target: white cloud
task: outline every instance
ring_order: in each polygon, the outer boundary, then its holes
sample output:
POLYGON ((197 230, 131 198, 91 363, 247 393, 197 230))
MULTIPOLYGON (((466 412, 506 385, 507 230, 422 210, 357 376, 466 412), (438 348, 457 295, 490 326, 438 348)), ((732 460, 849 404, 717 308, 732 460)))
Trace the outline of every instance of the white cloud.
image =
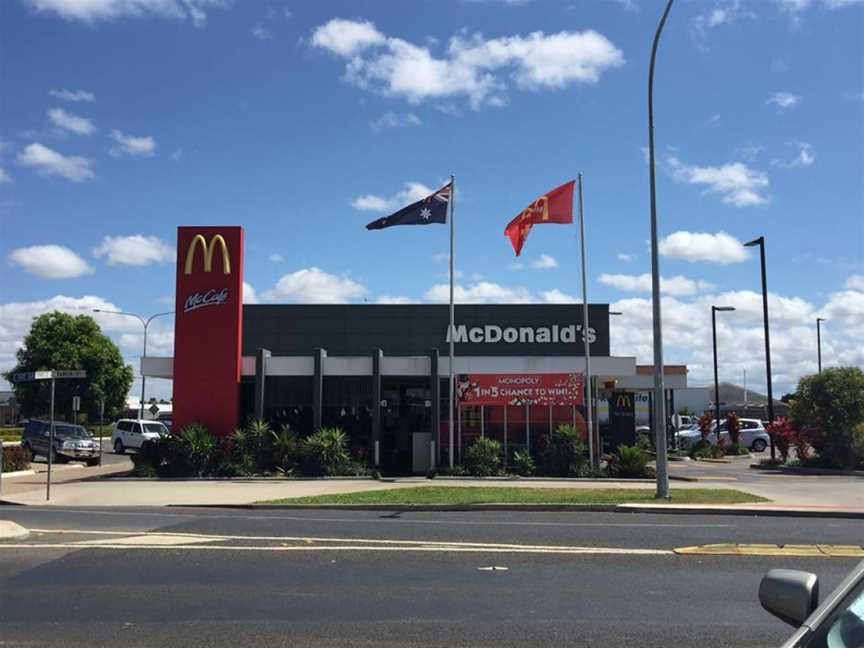
POLYGON ((557 260, 553 257, 549 255, 545 254, 541 254, 539 258, 531 263, 531 267, 535 269, 548 269, 557 268, 558 264, 557 260))
POLYGON ((391 212, 422 199, 431 194, 433 190, 423 184, 416 182, 406 182, 403 189, 388 198, 372 194, 355 197, 351 203, 354 208, 362 211, 385 212, 391 212))
MULTIPOLYGON (((599 278, 600 283, 628 292, 651 292, 652 288, 651 274, 647 273, 640 275, 610 274, 603 273, 599 278)), ((675 296, 691 295, 713 289, 713 284, 700 280, 693 280, 679 275, 672 277, 661 277, 661 292, 667 294, 675 296)))
POLYGON ((775 92, 766 102, 766 104, 773 104, 781 111, 795 107, 801 102, 802 98, 800 95, 796 95, 788 92, 775 92))
POLYGON ((254 287, 250 283, 243 281, 243 304, 259 304, 260 300, 254 287))
POLYGON ((271 253, 268 258, 271 262, 276 263, 281 263, 285 261, 285 257, 282 254, 278 253, 271 253))
MULTIPOLYGON (((533 299, 531 294, 526 288, 508 288, 495 283, 482 281, 466 287, 458 284, 454 286, 454 299, 456 303, 531 303, 533 299)), ((449 303, 449 284, 438 284, 431 287, 425 294, 425 299, 432 302, 449 303)))
POLYGON ((372 46, 383 44, 386 40, 385 36, 378 31, 372 22, 346 20, 336 18, 314 30, 311 41, 314 46, 324 48, 344 57, 350 57, 372 46))
POLYGON ((674 156, 668 156, 667 163, 676 181, 707 186, 706 192, 720 194, 723 202, 737 207, 758 206, 767 204, 769 200, 762 192, 768 187, 769 181, 767 175, 740 162, 728 163, 719 167, 703 167, 686 165, 674 156))
POLYGON ((559 289, 553 289, 551 290, 542 292, 541 294, 543 302, 557 304, 569 304, 580 303, 582 301, 565 293, 559 289))
POLYGON ((388 111, 378 118, 369 122, 373 131, 378 132, 387 129, 393 129, 419 126, 423 123, 420 118, 412 113, 397 113, 392 111, 388 111))
POLYGON ((268 40, 272 38, 272 32, 262 24, 256 24, 249 32, 256 38, 260 40, 268 40))
POLYGON ((749 258, 749 254, 740 241, 722 231, 715 234, 707 233, 683 231, 677 231, 661 239, 659 243, 659 251, 662 256, 692 262, 707 262, 725 265, 742 262, 749 258))
POLYGON ((855 290, 859 291, 864 292, 864 275, 860 274, 854 274, 849 276, 845 283, 845 287, 850 290, 855 290))
POLYGON ((80 90, 73 90, 63 89, 59 90, 53 89, 48 92, 53 97, 66 101, 75 102, 91 102, 95 101, 95 95, 91 92, 80 90))
POLYGON ((0 184, 8 184, 13 182, 12 177, 0 166, 0 184))
POLYGON ((60 108, 48 109, 47 113, 51 123, 59 128, 81 135, 91 135, 96 129, 93 123, 89 119, 71 114, 60 108))
MULTIPOLYGON (((408 297, 400 296, 379 296, 376 300, 376 304, 408 304, 417 303, 417 300, 412 299, 408 297)), ((449 297, 448 300, 449 303, 449 297)))
POLYGON ((344 303, 363 296, 366 292, 366 288, 362 285, 346 276, 339 276, 325 272, 316 267, 311 267, 282 276, 274 287, 263 294, 263 298, 269 301, 275 301, 286 300, 304 303, 344 303))
POLYGON ((689 28, 690 37, 694 44, 701 49, 706 49, 709 30, 735 22, 740 19, 754 17, 753 13, 743 9, 741 0, 732 0, 732 1, 716 5, 704 14, 697 15, 690 21, 689 28))
POLYGON ((623 262, 628 263, 632 262, 635 258, 635 256, 631 254, 619 253, 615 256, 618 260, 623 262))
POLYGON ((798 151, 797 155, 792 159, 787 161, 776 159, 772 160, 773 165, 784 168, 796 168, 812 166, 815 162, 815 155, 810 144, 803 142, 791 142, 790 145, 796 147, 798 151))
POLYGON ((17 162, 22 165, 34 168, 42 175, 57 175, 76 183, 94 179, 95 175, 92 169, 92 161, 86 158, 78 156, 65 156, 39 143, 31 143, 17 156, 17 162))
POLYGON ((558 89, 575 83, 594 84, 606 70, 624 65, 624 55, 604 36, 594 31, 562 32, 547 35, 542 32, 485 40, 481 34, 458 34, 450 39, 444 57, 438 58, 426 47, 382 34, 371 22, 334 19, 313 31, 312 44, 346 58, 345 81, 362 89, 375 91, 387 96, 403 98, 415 104, 426 100, 465 96, 475 109, 485 105, 497 106, 506 102, 506 90, 511 80, 521 90, 558 89))
POLYGON ((156 17, 180 20, 190 19, 195 26, 204 26, 207 17, 206 10, 225 7, 229 4, 227 0, 25 0, 35 11, 55 15, 66 20, 90 23, 128 18, 156 17))
POLYGON ((154 263, 167 263, 175 260, 175 248, 155 236, 146 236, 137 234, 126 236, 105 236, 101 244, 93 250, 93 255, 97 258, 105 257, 109 265, 145 266, 154 263))
POLYGON ((66 279, 79 277, 94 272, 84 259, 68 248, 58 245, 39 245, 14 249, 9 255, 9 262, 20 267, 29 273, 45 279, 66 279))
POLYGON ((124 155, 144 157, 150 157, 154 155, 157 144, 152 136, 142 136, 138 137, 125 134, 116 129, 111 131, 110 137, 115 141, 117 145, 111 148, 109 152, 114 156, 120 156, 124 155))

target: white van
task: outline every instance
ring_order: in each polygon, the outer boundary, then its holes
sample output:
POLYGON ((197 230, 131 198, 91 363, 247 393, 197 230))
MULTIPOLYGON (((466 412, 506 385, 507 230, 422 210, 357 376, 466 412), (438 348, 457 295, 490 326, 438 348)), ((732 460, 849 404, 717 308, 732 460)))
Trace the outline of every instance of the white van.
POLYGON ((157 421, 140 419, 121 419, 116 422, 112 434, 112 443, 115 453, 124 454, 127 448, 140 449, 145 440, 154 440, 169 434, 168 428, 162 423, 157 421))

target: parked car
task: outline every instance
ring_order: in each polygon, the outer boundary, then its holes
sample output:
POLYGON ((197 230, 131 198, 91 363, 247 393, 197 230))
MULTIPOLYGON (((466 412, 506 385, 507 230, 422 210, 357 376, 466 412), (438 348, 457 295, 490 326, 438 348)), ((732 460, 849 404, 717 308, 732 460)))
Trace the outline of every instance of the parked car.
POLYGON ((864 560, 840 583, 836 589, 819 604, 819 584, 817 576, 811 573, 785 569, 772 569, 764 576, 759 586, 759 599, 763 609, 798 629, 781 648, 848 648, 864 646, 864 560))
MULTIPOLYGON (((89 466, 100 465, 100 456, 98 442, 94 440, 88 431, 83 426, 55 422, 54 427, 53 461, 60 463, 65 463, 71 460, 83 461, 89 466)), ((50 452, 50 433, 51 425, 50 421, 32 419, 28 421, 25 426, 22 435, 21 446, 35 456, 43 456, 47 459, 50 452)))
MULTIPOLYGON (((740 431, 739 444, 755 452, 762 452, 769 446, 770 438, 761 420, 757 419, 745 419, 740 420, 740 431)), ((679 431, 678 437, 679 447, 688 450, 701 440, 701 431, 697 428, 679 431)), ((729 434, 726 430, 726 421, 721 419, 720 436, 728 445, 731 441, 729 434)), ((712 426, 708 439, 711 444, 716 443, 716 421, 712 426)))
POLYGON ((112 434, 112 445, 116 454, 124 454, 127 449, 140 449, 144 441, 157 439, 164 435, 170 434, 168 428, 161 422, 152 420, 136 419, 121 419, 116 422, 112 434))

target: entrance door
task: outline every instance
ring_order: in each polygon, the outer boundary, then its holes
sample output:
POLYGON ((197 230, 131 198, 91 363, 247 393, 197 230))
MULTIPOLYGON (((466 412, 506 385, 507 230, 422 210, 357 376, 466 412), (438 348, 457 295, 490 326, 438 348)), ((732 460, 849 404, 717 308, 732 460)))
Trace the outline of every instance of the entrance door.
POLYGON ((386 378, 382 380, 382 400, 386 401, 386 406, 382 407, 381 426, 381 463, 384 474, 399 475, 413 474, 415 432, 427 433, 422 438, 428 439, 431 432, 431 392, 427 379, 416 377, 386 378))

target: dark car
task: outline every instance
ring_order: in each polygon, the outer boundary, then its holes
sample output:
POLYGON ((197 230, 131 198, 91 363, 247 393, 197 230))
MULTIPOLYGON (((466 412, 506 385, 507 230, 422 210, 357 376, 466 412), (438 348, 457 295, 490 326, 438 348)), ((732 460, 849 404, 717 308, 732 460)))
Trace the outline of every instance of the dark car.
MULTIPOLYGON (((98 442, 94 440, 84 427, 67 423, 54 423, 54 435, 53 460, 59 463, 65 463, 71 460, 83 461, 89 466, 99 465, 101 461, 98 442)), ((48 457, 50 440, 50 422, 42 420, 31 420, 26 423, 22 437, 21 446, 32 453, 34 457, 40 456, 48 457)))

